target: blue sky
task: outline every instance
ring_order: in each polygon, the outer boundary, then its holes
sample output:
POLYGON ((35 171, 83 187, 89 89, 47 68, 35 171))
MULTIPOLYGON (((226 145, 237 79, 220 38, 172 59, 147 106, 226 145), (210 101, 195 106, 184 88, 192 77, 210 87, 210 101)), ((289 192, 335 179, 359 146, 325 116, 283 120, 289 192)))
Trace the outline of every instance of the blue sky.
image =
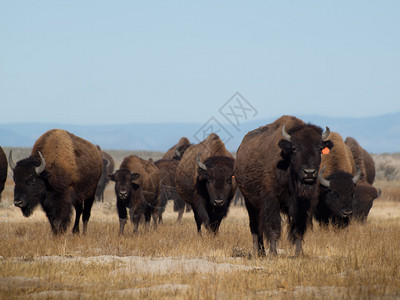
POLYGON ((268 118, 285 114, 301 115, 308 114, 341 117, 360 117, 380 115, 400 111, 400 1, 153 1, 97 1, 3 1, 0 5, 0 99, 3 111, 0 123, 51 122, 70 124, 106 124, 148 122, 206 122, 236 92, 240 92, 258 112, 256 118, 268 118))

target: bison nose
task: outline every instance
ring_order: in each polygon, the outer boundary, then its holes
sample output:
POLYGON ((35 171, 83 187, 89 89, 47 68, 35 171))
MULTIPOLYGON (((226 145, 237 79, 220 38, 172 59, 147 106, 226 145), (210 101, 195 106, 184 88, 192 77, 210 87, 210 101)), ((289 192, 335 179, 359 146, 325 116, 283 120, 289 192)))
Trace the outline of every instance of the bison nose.
POLYGON ((119 194, 120 198, 124 200, 128 197, 128 193, 125 191, 120 191, 119 194))
POLYGON ((14 200, 14 204, 16 207, 20 207, 21 208, 25 206, 24 202, 25 201, 21 200, 17 199, 19 200, 14 200))
POLYGON ((304 169, 303 168, 302 173, 303 178, 308 179, 315 179, 317 174, 316 169, 304 169))
POLYGON ((223 206, 224 202, 225 201, 221 199, 217 199, 213 201, 215 206, 223 206))
POLYGON ((348 208, 344 209, 343 208, 342 213, 343 217, 351 217, 352 213, 352 210, 348 208))

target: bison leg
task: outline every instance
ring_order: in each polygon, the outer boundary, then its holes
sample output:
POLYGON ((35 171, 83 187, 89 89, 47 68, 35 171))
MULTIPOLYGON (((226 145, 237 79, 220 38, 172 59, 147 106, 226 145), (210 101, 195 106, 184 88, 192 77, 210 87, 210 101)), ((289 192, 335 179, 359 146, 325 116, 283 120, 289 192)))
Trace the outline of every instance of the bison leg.
POLYGON ((75 234, 79 233, 79 223, 80 219, 83 209, 83 205, 80 203, 76 203, 74 207, 75 207, 75 212, 76 212, 75 216, 75 220, 74 225, 72 231, 75 234))
POLYGON ((151 215, 151 210, 148 208, 147 208, 144 214, 145 220, 145 230, 148 231, 149 231, 150 227, 151 215))
POLYGON ((265 256, 265 251, 263 239, 263 235, 259 230, 259 224, 258 220, 259 218, 259 214, 258 210, 247 201, 246 202, 246 207, 248 212, 250 223, 250 229, 252 234, 253 240, 253 248, 255 256, 265 256))
POLYGON ((263 205, 261 208, 261 216, 262 216, 259 220, 262 231, 267 240, 269 245, 269 249, 270 253, 276 256, 277 254, 277 242, 280 237, 281 233, 281 226, 280 205, 278 199, 271 195, 266 194, 266 195, 262 197, 263 201, 263 205))
POLYGON ((82 218, 83 224, 83 234, 86 234, 87 232, 87 227, 89 219, 91 214, 91 210, 94 200, 94 194, 93 196, 89 198, 84 201, 84 205, 82 218))
POLYGON ((161 214, 159 212, 157 208, 154 208, 152 212, 153 223, 154 229, 157 229, 158 224, 157 220, 159 220, 161 214))
MULTIPOLYGON (((129 211, 131 222, 132 222, 134 227, 133 228, 133 234, 137 234, 138 232, 139 225, 141 218, 142 214, 137 212, 135 209, 131 208, 129 211)), ((147 220, 146 223, 147 225, 147 220)))
POLYGON ((178 212, 178 216, 176 222, 176 223, 180 223, 182 219, 185 207, 183 207, 179 209, 178 212))
POLYGON ((127 222, 127 218, 123 219, 124 218, 119 218, 119 222, 120 226, 119 231, 119 235, 122 235, 124 230, 124 228, 127 222))

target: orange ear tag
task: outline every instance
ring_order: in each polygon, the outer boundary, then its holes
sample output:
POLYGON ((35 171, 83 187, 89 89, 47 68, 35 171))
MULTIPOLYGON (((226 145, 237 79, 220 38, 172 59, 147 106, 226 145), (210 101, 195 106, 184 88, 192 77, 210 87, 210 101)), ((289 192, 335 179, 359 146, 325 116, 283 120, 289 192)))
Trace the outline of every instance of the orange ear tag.
POLYGON ((326 147, 322 150, 322 154, 326 155, 330 153, 330 149, 327 147, 326 147))

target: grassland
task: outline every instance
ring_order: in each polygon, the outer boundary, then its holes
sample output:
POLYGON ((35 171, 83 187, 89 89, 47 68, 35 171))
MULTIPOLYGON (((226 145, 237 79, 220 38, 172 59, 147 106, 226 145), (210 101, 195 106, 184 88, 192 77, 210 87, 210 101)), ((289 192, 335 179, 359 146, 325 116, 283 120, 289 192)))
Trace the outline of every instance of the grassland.
POLYGON ((201 237, 196 234, 196 228, 192 213, 185 213, 181 224, 175 224, 177 215, 169 204, 163 218, 165 222, 156 229, 132 235, 132 224, 128 225, 125 236, 118 236, 118 218, 115 206, 115 197, 112 184, 107 186, 104 203, 94 203, 87 235, 73 235, 70 231, 62 236, 53 236, 44 213, 38 208, 30 218, 24 218, 18 208, 13 206, 13 182, 9 177, 0 205, 0 299, 222 299, 400 299, 400 187, 398 179, 394 181, 378 180, 377 185, 382 188, 383 195, 375 201, 366 224, 353 223, 346 229, 323 228, 316 224, 306 235, 304 243, 304 255, 294 258, 294 249, 283 235, 279 243, 279 256, 256 259, 251 257, 252 244, 246 209, 242 207, 231 207, 229 215, 222 223, 219 235, 214 238, 205 234, 201 237))

